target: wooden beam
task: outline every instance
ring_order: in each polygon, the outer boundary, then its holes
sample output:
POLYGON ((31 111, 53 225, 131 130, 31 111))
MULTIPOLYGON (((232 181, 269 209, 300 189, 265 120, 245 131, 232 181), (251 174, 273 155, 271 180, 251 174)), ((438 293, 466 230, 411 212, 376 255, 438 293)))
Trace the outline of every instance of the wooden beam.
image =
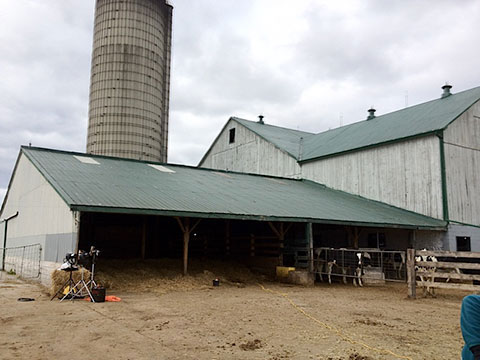
POLYGON ((272 222, 268 222, 268 224, 276 236, 279 238, 281 237, 281 234, 274 224, 272 222))
POLYGON ((145 260, 146 244, 146 228, 147 226, 146 217, 143 218, 142 235, 141 252, 141 256, 142 260, 145 260))
POLYGON ((255 256, 255 238, 254 234, 250 234, 250 256, 253 257, 255 256))
POLYGON ((421 282, 423 281, 418 281, 416 285, 429 288, 435 288, 454 289, 472 291, 478 292, 480 290, 480 286, 478 285, 461 284, 451 283, 447 283, 433 282, 427 281, 421 282))
POLYGON ((230 256, 230 220, 227 219, 225 223, 225 254, 226 256, 230 256))
POLYGON ((183 274, 184 276, 187 275, 188 271, 188 249, 189 245, 190 233, 189 231, 185 231, 183 235, 183 274))
POLYGON ((286 228, 284 232, 284 235, 288 232, 291 227, 292 227, 293 223, 289 223, 286 228))
POLYGON ((181 219, 182 218, 176 217, 175 218, 176 220, 179 225, 182 232, 185 233, 185 231, 186 231, 181 219))
POLYGON ((190 232, 193 232, 197 226, 198 226, 202 219, 198 219, 195 223, 190 230, 190 232))
POLYGON ((415 249, 407 249, 407 264, 406 262, 407 275, 408 297, 411 298, 415 299, 416 297, 416 283, 415 262, 415 249))
POLYGON ((443 262, 439 261, 435 262, 429 261, 418 261, 417 260, 416 265, 420 267, 430 268, 451 269, 471 269, 480 270, 480 264, 474 263, 467 263, 447 262, 443 262))
POLYGON ((446 257, 461 258, 480 258, 480 252, 464 252, 442 251, 437 251, 421 250, 417 250, 416 253, 417 255, 424 256, 446 257))
POLYGON ((426 270, 428 271, 418 271, 416 272, 417 276, 422 276, 425 278, 431 278, 432 276, 436 279, 445 279, 466 280, 471 281, 475 280, 480 281, 480 275, 470 274, 461 274, 449 272, 437 271, 430 271, 426 270))
POLYGON ((309 262, 308 260, 309 265, 309 269, 313 274, 314 268, 314 263, 313 244, 313 224, 311 223, 307 223, 306 226, 306 232, 308 243, 308 256, 309 262))

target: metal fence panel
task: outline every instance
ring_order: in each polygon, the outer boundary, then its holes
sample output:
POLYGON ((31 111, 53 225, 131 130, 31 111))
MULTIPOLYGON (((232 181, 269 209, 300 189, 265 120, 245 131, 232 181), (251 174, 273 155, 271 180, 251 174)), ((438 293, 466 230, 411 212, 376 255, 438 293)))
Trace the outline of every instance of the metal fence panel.
POLYGON ((406 282, 406 255, 405 251, 387 251, 376 249, 344 249, 322 248, 314 248, 314 273, 318 274, 320 279, 324 281, 324 276, 331 276, 331 278, 349 278, 356 278, 361 274, 362 280, 406 282))
POLYGON ((0 248, 0 253, 1 269, 10 274, 20 276, 21 278, 28 279, 39 278, 41 273, 41 254, 42 248, 40 244, 8 248, 0 248))

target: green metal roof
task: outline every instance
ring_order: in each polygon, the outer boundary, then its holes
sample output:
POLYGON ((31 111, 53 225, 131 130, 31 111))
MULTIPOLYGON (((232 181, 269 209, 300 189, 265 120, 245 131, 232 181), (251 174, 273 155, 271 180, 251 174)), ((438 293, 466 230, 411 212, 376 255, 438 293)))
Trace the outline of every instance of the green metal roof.
POLYGON ((64 200, 72 210, 180 216, 302 222, 308 221, 321 223, 445 230, 446 222, 421 215, 343 192, 334 190, 310 181, 211 170, 171 164, 157 164, 139 161, 28 147, 22 147, 21 151, 35 166, 64 200))
POLYGON ((375 146, 382 144, 434 133, 443 130, 453 121, 480 99, 480 86, 465 91, 390 113, 378 116, 370 120, 365 120, 317 134, 302 133, 295 130, 290 130, 269 125, 263 125, 246 120, 234 119, 283 150, 287 152, 299 161, 306 161, 364 148, 375 146), (302 149, 300 157, 298 149, 302 149), (299 137, 303 137, 302 144, 299 137))
POLYGON ((275 126, 264 124, 234 117, 230 120, 234 120, 254 132, 258 135, 292 156, 297 159, 301 150, 301 143, 300 145, 301 138, 305 138, 314 135, 313 133, 306 132, 275 126))

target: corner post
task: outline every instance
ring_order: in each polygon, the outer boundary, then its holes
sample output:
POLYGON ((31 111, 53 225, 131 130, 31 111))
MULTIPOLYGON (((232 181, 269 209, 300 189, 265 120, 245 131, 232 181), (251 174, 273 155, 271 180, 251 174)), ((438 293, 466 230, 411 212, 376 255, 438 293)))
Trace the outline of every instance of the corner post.
POLYGON ((416 281, 415 260, 415 249, 410 248, 408 249, 407 250, 407 265, 406 263, 407 271, 407 279, 408 293, 408 297, 414 299, 416 298, 416 281))
POLYGON ((313 274, 314 268, 314 260, 313 239, 313 228, 312 223, 307 223, 306 226, 306 232, 308 244, 309 271, 313 274))

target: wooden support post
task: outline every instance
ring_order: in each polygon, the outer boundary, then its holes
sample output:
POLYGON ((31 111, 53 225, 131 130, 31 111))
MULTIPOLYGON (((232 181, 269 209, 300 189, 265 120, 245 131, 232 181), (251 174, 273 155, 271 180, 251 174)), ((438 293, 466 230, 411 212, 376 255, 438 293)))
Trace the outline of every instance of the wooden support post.
POLYGON ((225 254, 227 257, 230 256, 230 220, 227 219, 226 221, 225 228, 225 254))
POLYGON ((354 227, 354 232, 353 243, 353 247, 354 249, 358 249, 359 247, 359 237, 360 231, 359 233, 358 227, 354 227))
POLYGON ((253 257, 255 256, 255 238, 254 234, 250 234, 250 256, 253 257))
POLYGON ((188 269, 188 250, 190 235, 189 222, 189 218, 186 218, 185 221, 184 228, 185 226, 185 231, 183 235, 183 276, 187 275, 188 269))
POLYGON ((194 231, 194 230, 200 222, 201 220, 202 219, 198 219, 196 223, 191 227, 190 226, 190 218, 184 218, 183 223, 181 218, 177 217, 175 218, 179 226, 183 233, 183 275, 187 275, 188 271, 188 249, 190 237, 190 233, 194 231))
POLYGON ((278 263, 279 261, 279 266, 283 266, 283 253, 285 237, 284 223, 282 223, 284 222, 280 223, 279 240, 279 256, 278 263))
POLYGON ((407 261, 406 265, 407 271, 407 279, 408 293, 408 297, 411 298, 415 299, 416 297, 416 281, 415 260, 415 249, 407 249, 407 261))
POLYGON ((277 229, 277 228, 272 222, 268 222, 268 224, 272 230, 274 234, 278 237, 279 243, 279 265, 282 266, 283 264, 283 253, 285 238, 285 236, 288 231, 291 227, 293 223, 287 224, 289 225, 285 227, 283 222, 281 222, 279 226, 280 228, 281 229, 277 229))
POLYGON ((145 260, 146 246, 146 234, 147 222, 146 217, 143 218, 142 235, 141 252, 141 256, 142 260, 145 260))
POLYGON ((309 267, 309 271, 313 273, 314 269, 314 255, 313 250, 314 252, 313 245, 313 227, 312 223, 307 223, 306 226, 306 232, 308 243, 308 247, 309 267))

